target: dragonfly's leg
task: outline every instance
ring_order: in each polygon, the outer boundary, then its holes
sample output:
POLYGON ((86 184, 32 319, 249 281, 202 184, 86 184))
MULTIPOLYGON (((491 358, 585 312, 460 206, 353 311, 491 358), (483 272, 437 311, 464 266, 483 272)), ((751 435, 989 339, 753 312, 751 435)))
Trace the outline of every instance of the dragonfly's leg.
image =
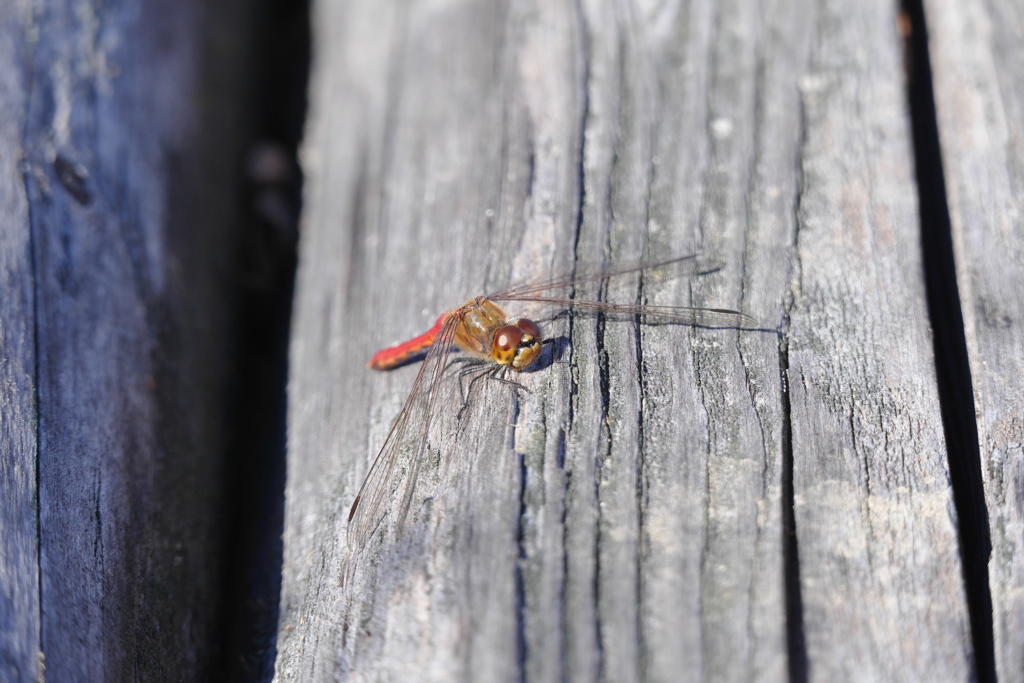
POLYGON ((485 364, 485 361, 477 357, 469 356, 461 356, 449 359, 447 368, 458 367, 458 377, 461 379, 464 375, 476 372, 485 364))
POLYGON ((506 378, 507 371, 509 366, 499 366, 489 373, 489 378, 494 380, 511 386, 515 389, 524 391, 527 393, 531 393, 529 389, 520 383, 506 378), (500 373, 503 376, 499 376, 500 373))
POLYGON ((457 416, 460 420, 469 403, 469 397, 472 392, 474 384, 480 379, 488 375, 493 371, 489 368, 485 368, 481 371, 481 366, 485 364, 474 358, 477 362, 461 369, 458 378, 461 399, 462 405, 457 416), (472 375, 467 388, 464 384, 464 378, 472 375))

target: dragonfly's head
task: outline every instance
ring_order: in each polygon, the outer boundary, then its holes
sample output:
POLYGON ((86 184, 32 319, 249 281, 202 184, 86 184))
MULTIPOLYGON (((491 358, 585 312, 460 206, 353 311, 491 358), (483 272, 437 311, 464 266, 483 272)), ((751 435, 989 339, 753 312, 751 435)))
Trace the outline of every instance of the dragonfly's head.
POLYGON ((492 341, 492 356, 495 362, 501 365, 511 365, 513 370, 521 371, 527 368, 539 357, 543 345, 539 328, 533 321, 524 318, 516 321, 515 325, 506 325, 499 328, 495 331, 492 341))

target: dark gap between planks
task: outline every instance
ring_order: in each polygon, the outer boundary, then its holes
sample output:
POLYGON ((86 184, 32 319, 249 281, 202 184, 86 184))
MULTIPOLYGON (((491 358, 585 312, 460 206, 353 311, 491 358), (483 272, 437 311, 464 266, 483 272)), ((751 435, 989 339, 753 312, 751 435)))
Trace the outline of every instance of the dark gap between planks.
POLYGON ((227 682, 270 681, 274 673, 281 579, 286 447, 286 394, 289 330, 296 263, 297 228, 302 180, 296 158, 306 112, 306 92, 310 55, 309 0, 262 0, 254 8, 259 14, 250 56, 249 88, 252 116, 248 158, 240 161, 239 173, 244 173, 244 224, 237 254, 232 357, 227 419, 228 443, 225 464, 227 533, 221 589, 221 652, 216 679, 227 682))
MULTIPOLYGON (((804 629, 802 596, 800 584, 798 539, 796 534, 793 470, 792 430, 789 380, 788 339, 780 339, 780 362, 783 414, 781 492, 783 540, 783 568, 785 585, 786 632, 789 679, 791 683, 805 683, 808 679, 808 664, 804 629)), ((788 314, 785 329, 789 329, 788 314)))
POLYGON ((979 444, 971 376, 955 268, 951 223, 947 202, 934 99, 924 11, 921 0, 903 0, 901 20, 905 36, 905 54, 921 223, 921 237, 929 315, 931 320, 938 389, 955 507, 957 511, 959 542, 973 645, 976 680, 983 683, 996 681, 991 596, 987 567, 991 551, 991 538, 983 485, 979 444))
MULTIPOLYGON (((781 475, 782 543, 788 673, 790 683, 805 683, 808 679, 808 663, 800 577, 799 548, 795 515, 794 460, 792 438, 791 376, 789 358, 789 335, 791 328, 790 311, 793 303, 791 295, 786 297, 779 344, 779 358, 782 416, 781 450, 782 454, 781 475)), ((792 246, 793 254, 797 253, 797 242, 801 221, 801 204, 805 190, 805 180, 803 170, 803 151, 806 147, 807 124, 805 106, 800 104, 800 151, 798 169, 796 202, 793 208, 794 229, 792 246)))

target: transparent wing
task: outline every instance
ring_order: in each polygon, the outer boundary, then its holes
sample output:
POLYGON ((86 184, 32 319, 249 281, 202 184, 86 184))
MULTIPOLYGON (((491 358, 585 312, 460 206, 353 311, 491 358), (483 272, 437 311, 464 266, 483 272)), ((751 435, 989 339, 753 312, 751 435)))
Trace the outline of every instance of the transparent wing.
POLYGON ((380 451, 370 468, 349 513, 347 537, 347 546, 357 548, 375 531, 387 511, 387 504, 398 486, 401 470, 396 466, 406 451, 410 458, 402 509, 403 517, 410 503, 428 433, 435 411, 440 388, 460 317, 454 314, 446 320, 422 363, 409 394, 380 451))
POLYGON ((659 269, 671 268, 665 275, 672 277, 713 272, 723 267, 722 262, 694 254, 658 261, 641 261, 622 264, 601 264, 579 267, 572 272, 541 281, 514 286, 488 296, 494 301, 523 301, 549 304, 568 310, 585 310, 621 316, 642 316, 646 322, 662 322, 701 326, 749 329, 758 327, 756 320, 740 312, 727 309, 619 304, 598 301, 578 300, 554 294, 588 283, 602 282, 612 277, 643 271, 647 276, 656 276, 659 269))
POLYGON ((713 272, 722 268, 724 264, 720 261, 693 254, 663 260, 648 260, 611 264, 596 264, 577 266, 573 271, 559 275, 549 279, 516 285, 487 297, 494 300, 531 300, 545 293, 561 291, 587 283, 599 282, 612 277, 643 271, 654 271, 672 266, 670 273, 673 278, 689 274, 713 272))
POLYGON ((568 299, 534 296, 518 296, 505 298, 498 297, 498 300, 508 300, 527 301, 550 304, 569 310, 580 310, 598 312, 623 317, 642 316, 648 324, 659 322, 718 328, 755 329, 758 324, 755 319, 740 312, 727 309, 719 309, 649 305, 619 304, 596 301, 568 299))

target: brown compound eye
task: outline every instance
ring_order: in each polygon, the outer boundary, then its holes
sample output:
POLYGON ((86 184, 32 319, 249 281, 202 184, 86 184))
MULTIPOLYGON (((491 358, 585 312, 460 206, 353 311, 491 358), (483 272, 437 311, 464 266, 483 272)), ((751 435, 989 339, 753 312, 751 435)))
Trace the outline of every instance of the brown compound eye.
POLYGON ((492 344, 492 355, 495 361, 501 365, 508 365, 514 359, 516 351, 523 337, 523 331, 518 327, 510 325, 506 325, 495 331, 492 344))
POLYGON ((513 370, 522 371, 534 363, 540 355, 542 347, 541 334, 539 328, 533 321, 523 318, 516 322, 517 327, 522 331, 522 340, 511 363, 513 370))
POLYGON ((541 335, 539 328, 534 322, 528 319, 522 318, 517 321, 516 326, 526 335, 534 339, 540 339, 541 335))

